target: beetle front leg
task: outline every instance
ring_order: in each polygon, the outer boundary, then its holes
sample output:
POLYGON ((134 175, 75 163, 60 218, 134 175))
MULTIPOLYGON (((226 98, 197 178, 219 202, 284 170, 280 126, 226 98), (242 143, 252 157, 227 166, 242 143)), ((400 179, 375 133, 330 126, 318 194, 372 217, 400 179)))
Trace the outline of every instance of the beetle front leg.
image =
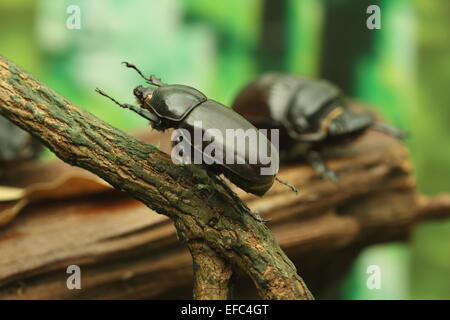
POLYGON ((97 88, 96 87, 96 92, 108 98, 112 101, 119 106, 123 108, 128 109, 138 114, 151 122, 152 126, 158 126, 161 122, 161 120, 157 117, 148 111, 148 110, 141 108, 128 104, 124 104, 120 103, 116 100, 101 90, 97 88))
POLYGON ((306 156, 307 160, 313 168, 315 172, 319 173, 324 179, 330 179, 333 183, 338 183, 339 180, 335 172, 327 167, 324 161, 322 156, 319 152, 315 151, 309 151, 306 156))

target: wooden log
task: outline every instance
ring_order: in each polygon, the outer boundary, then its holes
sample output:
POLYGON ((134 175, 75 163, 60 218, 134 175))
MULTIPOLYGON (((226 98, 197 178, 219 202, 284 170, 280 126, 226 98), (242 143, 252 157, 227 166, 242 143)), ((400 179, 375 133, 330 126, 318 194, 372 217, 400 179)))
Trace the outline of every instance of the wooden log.
MULTIPOLYGON (((6 228, 0 231, 0 299, 23 299, 188 298, 192 297, 192 261, 188 249, 177 241, 175 229, 169 219, 153 212, 144 205, 117 191, 106 191, 101 194, 78 198, 63 199, 31 204, 6 228), (80 265, 82 272, 82 290, 68 290, 66 286, 66 267, 72 264, 80 265)), ((408 234, 415 224, 425 219, 449 217, 450 213, 450 195, 443 195, 432 198, 421 196, 417 192, 406 147, 399 141, 380 133, 370 131, 360 139, 344 148, 330 151, 328 165, 338 173, 341 181, 337 184, 323 180, 314 173, 309 166, 301 164, 283 168, 280 173, 281 178, 300 186, 300 195, 296 196, 281 185, 275 185, 265 197, 257 198, 235 189, 247 202, 250 207, 273 219, 268 225, 283 249, 294 262, 316 296, 323 297, 344 273, 359 251, 367 245, 394 240, 407 240, 408 234)), ((256 298, 256 293, 248 279, 241 275, 242 280, 237 283, 236 298, 256 298)))

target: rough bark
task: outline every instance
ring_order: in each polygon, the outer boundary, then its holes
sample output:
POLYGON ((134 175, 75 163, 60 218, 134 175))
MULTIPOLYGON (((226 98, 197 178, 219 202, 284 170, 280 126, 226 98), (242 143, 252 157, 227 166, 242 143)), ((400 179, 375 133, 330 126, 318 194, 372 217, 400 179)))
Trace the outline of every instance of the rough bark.
POLYGON ((195 300, 203 300, 207 299, 220 300, 231 299, 233 294, 233 289, 234 283, 233 278, 234 272, 232 264, 222 258, 213 250, 202 242, 190 242, 189 247, 193 260, 194 282, 193 295, 195 300))
POLYGON ((159 150, 154 146, 138 141, 83 110, 67 99, 44 85, 4 57, 0 57, 0 113, 39 139, 61 159, 69 164, 81 167, 95 173, 117 189, 124 191, 158 213, 168 216, 173 222, 177 231, 178 239, 183 242, 202 242, 224 258, 236 264, 248 274, 257 288, 261 298, 272 299, 311 299, 312 295, 298 274, 295 267, 280 248, 273 235, 265 225, 257 222, 238 208, 222 185, 209 177, 206 171, 196 166, 178 166, 173 164, 168 155, 159 150))
MULTIPOLYGON (((84 194, 32 201, 11 224, 0 230, 0 298, 39 299, 158 298, 190 298, 192 294, 193 265, 188 249, 177 241, 175 229, 169 218, 151 212, 144 204, 116 191, 105 189, 89 196, 84 194), (82 290, 68 290, 65 284, 67 276, 65 268, 73 263, 82 267, 82 290)), ((416 224, 426 220, 450 217, 450 195, 446 194, 428 198, 417 193, 407 150, 401 142, 380 133, 370 132, 353 144, 340 149, 339 154, 333 154, 328 164, 337 171, 341 181, 339 185, 321 179, 305 164, 282 168, 280 177, 302 187, 298 198, 280 185, 275 185, 263 199, 242 194, 249 206, 260 211, 264 217, 274 219, 268 225, 283 249, 296 265, 316 297, 328 298, 360 250, 367 246, 388 241, 405 241, 416 224)), ((54 162, 12 172, 7 181, 22 186, 48 177, 50 173, 59 172, 59 176, 72 175, 76 168, 54 162)), ((257 298, 251 281, 242 275, 237 278, 235 298, 257 298)), ((165 136, 149 132, 151 142, 164 141, 165 136)), ((161 143, 163 151, 170 146, 161 143)))

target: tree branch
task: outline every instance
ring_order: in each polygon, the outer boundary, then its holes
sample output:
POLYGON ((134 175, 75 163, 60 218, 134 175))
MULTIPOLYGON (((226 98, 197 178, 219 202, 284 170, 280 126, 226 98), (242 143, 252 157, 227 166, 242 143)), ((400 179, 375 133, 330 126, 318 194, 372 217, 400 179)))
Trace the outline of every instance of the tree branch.
POLYGON ((264 224, 257 222, 238 208, 222 185, 210 178, 206 171, 196 166, 178 166, 173 164, 168 155, 158 150, 155 146, 143 143, 102 121, 44 85, 10 61, 0 56, 0 113, 10 120, 38 138, 65 162, 89 170, 102 178, 116 188, 124 191, 157 212, 166 215, 174 222, 179 240, 186 243, 201 242, 224 258, 232 262, 244 270, 252 279, 258 290, 260 297, 268 299, 313 299, 303 280, 297 274, 295 267, 280 248, 273 235, 264 224))
POLYGON ((194 299, 199 300, 203 300, 207 299, 212 300, 220 300, 231 299, 233 295, 234 279, 234 272, 232 264, 222 258, 213 250, 209 246, 202 242, 191 242, 188 244, 193 259, 194 281, 194 299))

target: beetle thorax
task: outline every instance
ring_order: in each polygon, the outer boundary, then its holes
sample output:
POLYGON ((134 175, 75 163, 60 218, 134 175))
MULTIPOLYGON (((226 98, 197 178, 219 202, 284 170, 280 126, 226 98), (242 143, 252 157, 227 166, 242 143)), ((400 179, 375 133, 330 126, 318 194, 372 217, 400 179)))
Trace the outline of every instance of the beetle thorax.
POLYGON ((182 85, 168 85, 157 88, 153 91, 151 97, 145 99, 144 103, 155 114, 160 118, 175 122, 181 122, 188 114, 195 107, 207 100, 207 98, 199 91, 190 87, 182 85))

